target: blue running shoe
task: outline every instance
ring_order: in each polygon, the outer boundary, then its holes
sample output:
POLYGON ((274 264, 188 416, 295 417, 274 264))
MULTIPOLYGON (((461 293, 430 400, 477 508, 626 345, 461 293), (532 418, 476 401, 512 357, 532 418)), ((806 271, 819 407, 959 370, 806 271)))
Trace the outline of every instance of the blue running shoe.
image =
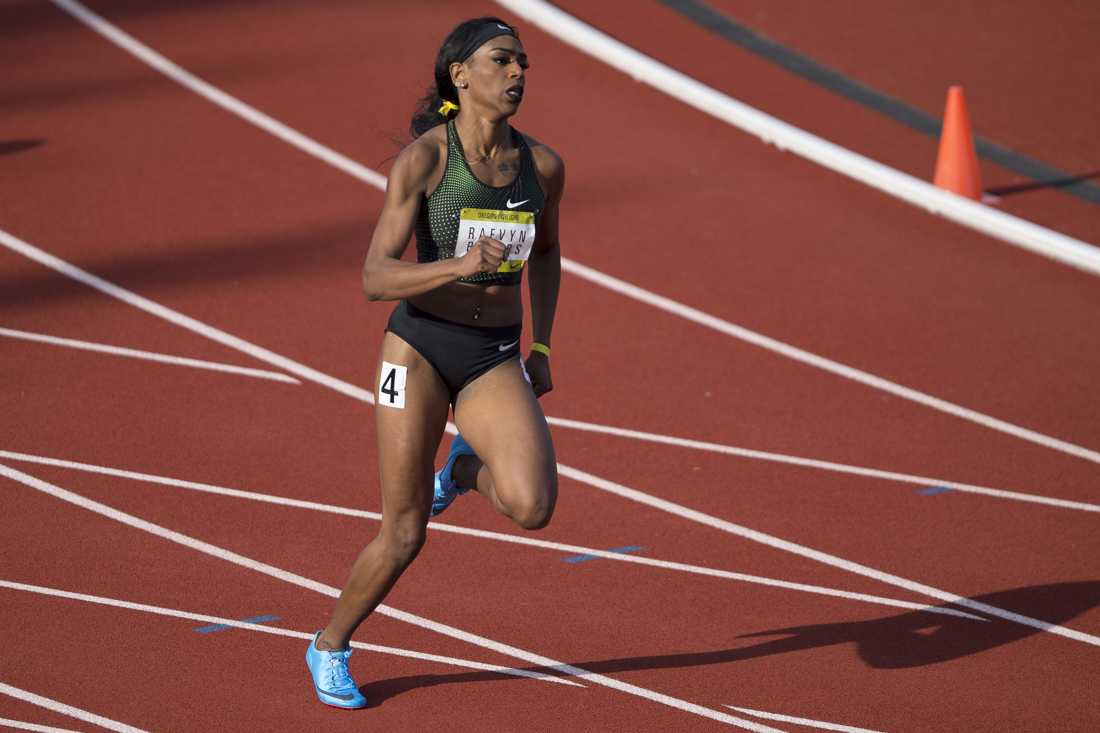
POLYGON ((366 698, 359 691, 348 670, 348 659, 352 653, 351 648, 340 651, 328 651, 316 649, 316 643, 321 633, 317 631, 306 652, 306 661, 312 677, 316 694, 321 702, 335 707, 351 709, 367 707, 366 698))
POLYGON ((466 493, 467 489, 460 488, 453 478, 452 473, 455 462, 460 455, 476 455, 474 451, 460 434, 456 434, 449 450, 448 456, 443 468, 434 475, 434 492, 431 511, 431 516, 436 516, 445 510, 454 500, 459 495, 466 493))

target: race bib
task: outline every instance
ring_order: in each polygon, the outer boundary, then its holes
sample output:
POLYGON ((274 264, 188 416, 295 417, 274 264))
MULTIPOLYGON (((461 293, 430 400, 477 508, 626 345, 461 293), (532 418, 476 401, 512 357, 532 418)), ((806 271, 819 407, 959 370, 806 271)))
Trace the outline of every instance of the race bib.
POLYGON ((505 247, 505 256, 497 272, 502 273, 514 272, 523 268, 529 257, 535 238, 534 212, 465 208, 461 210, 459 231, 455 249, 455 258, 464 257, 482 235, 501 241, 505 247))

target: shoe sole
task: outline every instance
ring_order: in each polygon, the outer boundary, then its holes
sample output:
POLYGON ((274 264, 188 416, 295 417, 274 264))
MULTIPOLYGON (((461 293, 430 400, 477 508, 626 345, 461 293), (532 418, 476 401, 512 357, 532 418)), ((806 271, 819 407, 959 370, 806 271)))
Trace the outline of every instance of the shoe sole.
POLYGON ((361 704, 355 703, 349 703, 345 701, 338 701, 327 699, 327 695, 315 687, 315 692, 320 702, 335 708, 348 710, 361 709, 367 707, 369 703, 365 699, 361 704))

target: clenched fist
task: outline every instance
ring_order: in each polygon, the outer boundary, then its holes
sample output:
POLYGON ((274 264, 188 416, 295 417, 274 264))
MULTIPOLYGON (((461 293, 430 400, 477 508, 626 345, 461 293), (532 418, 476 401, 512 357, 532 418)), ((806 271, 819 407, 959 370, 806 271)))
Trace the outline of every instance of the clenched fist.
POLYGON ((505 253, 505 245, 498 240, 482 235, 473 246, 468 250, 466 254, 458 259, 459 266, 458 277, 470 277, 482 273, 496 272, 503 260, 505 253))
POLYGON ((525 363, 528 379, 537 398, 551 391, 553 386, 548 355, 540 352, 532 351, 525 363))

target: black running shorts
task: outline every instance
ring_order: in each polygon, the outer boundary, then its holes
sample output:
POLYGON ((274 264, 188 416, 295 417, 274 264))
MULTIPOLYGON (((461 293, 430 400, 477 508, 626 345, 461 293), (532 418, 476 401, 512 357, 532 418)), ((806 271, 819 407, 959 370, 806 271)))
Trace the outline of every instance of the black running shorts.
POLYGON ((449 393, 450 402, 454 403, 460 390, 481 375, 503 362, 518 356, 522 324, 497 327, 468 326, 443 319, 421 310, 403 299, 396 306, 389 319, 386 330, 394 333, 410 345, 431 364, 442 379, 449 393))

